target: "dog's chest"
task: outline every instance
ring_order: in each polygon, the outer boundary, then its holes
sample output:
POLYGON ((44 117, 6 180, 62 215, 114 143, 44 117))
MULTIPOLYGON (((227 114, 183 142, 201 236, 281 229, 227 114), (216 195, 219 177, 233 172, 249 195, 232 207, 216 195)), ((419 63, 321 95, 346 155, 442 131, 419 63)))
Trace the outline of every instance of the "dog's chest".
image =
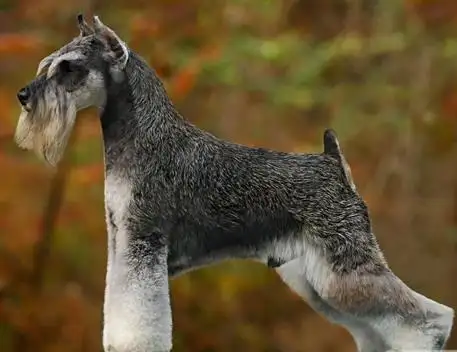
POLYGON ((131 200, 131 185, 129 181, 123 177, 111 174, 107 174, 105 181, 105 206, 107 211, 107 215, 110 215, 116 223, 121 222, 126 214, 129 205, 131 200))

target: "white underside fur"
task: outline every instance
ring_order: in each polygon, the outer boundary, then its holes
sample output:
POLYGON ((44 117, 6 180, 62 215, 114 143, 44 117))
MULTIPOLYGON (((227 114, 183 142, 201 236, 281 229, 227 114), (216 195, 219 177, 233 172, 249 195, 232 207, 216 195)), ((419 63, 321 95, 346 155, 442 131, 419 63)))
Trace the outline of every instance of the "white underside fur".
POLYGON ((312 308, 329 320, 346 328, 352 335, 360 352, 385 352, 385 346, 390 346, 392 351, 431 351, 434 335, 438 333, 448 337, 452 326, 454 311, 450 308, 425 297, 411 290, 422 306, 423 312, 434 312, 437 316, 436 321, 429 321, 430 329, 426 329, 403 322, 395 316, 373 317, 362 317, 358 318, 334 308, 317 293, 315 288, 321 288, 325 290, 326 284, 335 274, 330 272, 328 264, 320 257, 316 255, 316 251, 310 250, 305 255, 288 262, 277 269, 278 274, 289 287, 305 299, 312 308))

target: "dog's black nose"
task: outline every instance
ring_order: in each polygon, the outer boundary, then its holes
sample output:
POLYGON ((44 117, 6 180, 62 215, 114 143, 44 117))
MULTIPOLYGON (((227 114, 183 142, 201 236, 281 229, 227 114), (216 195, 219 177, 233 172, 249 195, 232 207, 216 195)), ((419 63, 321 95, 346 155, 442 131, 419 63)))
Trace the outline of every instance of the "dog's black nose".
POLYGON ((24 88, 23 88, 17 93, 17 97, 21 104, 21 105, 25 106, 27 103, 30 97, 30 92, 28 88, 26 87, 24 88))

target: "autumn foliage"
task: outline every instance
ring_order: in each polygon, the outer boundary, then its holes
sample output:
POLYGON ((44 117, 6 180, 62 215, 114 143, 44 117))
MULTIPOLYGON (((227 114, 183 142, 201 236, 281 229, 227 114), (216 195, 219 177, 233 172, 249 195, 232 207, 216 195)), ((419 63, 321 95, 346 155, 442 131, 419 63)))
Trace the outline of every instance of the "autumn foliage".
MULTIPOLYGON (((94 110, 80 115, 64 162, 58 170, 50 170, 29 153, 17 149, 12 138, 19 111, 15 92, 33 76, 40 59, 76 35, 75 14, 83 9, 87 15, 97 13, 158 71, 178 109, 195 124, 217 135, 236 142, 288 151, 311 152, 322 150, 322 132, 325 127, 336 128, 359 189, 369 206, 375 232, 393 270, 411 287, 457 310, 457 2, 453 0, 411 0, 393 1, 371 0, 153 0, 68 1, 46 0, 0 0, 0 352, 101 351, 101 318, 106 256, 106 236, 103 199, 103 172, 100 127, 94 110)), ((172 301, 174 313, 174 351, 211 352, 281 352, 356 351, 348 333, 322 319, 280 281, 274 272, 261 265, 245 261, 233 261, 187 274, 172 281, 172 301)), ((457 348, 457 332, 453 333, 448 349, 457 348)))

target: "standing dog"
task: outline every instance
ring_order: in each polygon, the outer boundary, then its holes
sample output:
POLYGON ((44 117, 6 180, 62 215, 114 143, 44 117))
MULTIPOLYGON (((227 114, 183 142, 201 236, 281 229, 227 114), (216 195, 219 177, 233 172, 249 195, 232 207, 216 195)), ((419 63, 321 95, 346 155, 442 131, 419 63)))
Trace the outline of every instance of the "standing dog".
POLYGON ((330 129, 324 133, 324 152, 319 154, 290 154, 239 145, 225 141, 197 128, 184 119, 175 108, 155 72, 112 31, 95 16, 91 27, 78 15, 80 35, 40 62, 36 78, 17 93, 22 109, 14 138, 19 146, 33 151, 51 165, 56 165, 62 156, 79 110, 92 106, 99 107, 104 142, 106 215, 108 234, 108 257, 105 294, 103 343, 105 351, 128 352, 169 352, 172 347, 172 324, 168 278, 183 272, 229 258, 246 258, 256 260, 275 268, 283 280, 315 309, 330 320, 345 327, 353 336, 360 352, 443 349, 450 333, 454 311, 413 291, 390 270, 373 235, 367 208, 357 191, 335 135, 330 129))

